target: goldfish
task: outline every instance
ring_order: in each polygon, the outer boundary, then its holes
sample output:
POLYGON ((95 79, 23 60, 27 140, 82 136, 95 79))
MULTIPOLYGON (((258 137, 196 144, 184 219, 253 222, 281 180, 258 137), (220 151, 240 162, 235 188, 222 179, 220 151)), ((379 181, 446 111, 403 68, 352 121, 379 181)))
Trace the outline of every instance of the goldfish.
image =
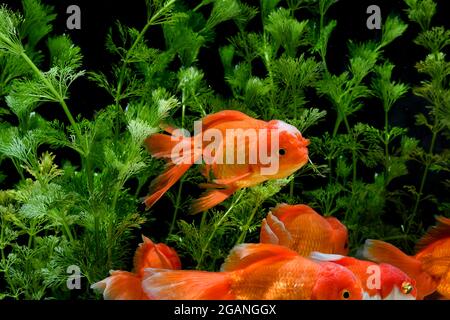
POLYGON ((149 298, 143 290, 141 284, 145 269, 150 268, 181 269, 181 262, 175 250, 162 243, 155 244, 148 238, 142 235, 143 243, 139 244, 134 256, 133 262, 134 268, 133 272, 121 271, 110 271, 110 276, 92 285, 91 288, 102 293, 105 300, 148 300, 149 298))
POLYGON ((346 227, 337 219, 333 217, 324 217, 319 214, 310 207, 302 204, 296 205, 279 204, 269 212, 268 216, 263 220, 260 233, 260 243, 266 243, 279 244, 287 247, 306 257, 313 251, 319 251, 323 253, 332 253, 346 255, 348 254, 348 232, 346 227))
POLYGON ((308 150, 309 140, 304 138, 298 129, 280 120, 264 121, 256 119, 234 110, 224 110, 207 116, 202 119, 200 131, 192 137, 187 137, 179 133, 180 130, 166 126, 165 130, 171 135, 159 133, 151 135, 145 140, 148 151, 153 157, 164 159, 168 162, 165 171, 150 183, 150 194, 144 201, 148 209, 164 195, 168 189, 178 181, 193 164, 202 164, 202 173, 208 181, 199 186, 207 190, 199 198, 193 201, 190 210, 191 214, 205 211, 221 203, 239 189, 254 186, 268 180, 285 178, 304 166, 308 161, 308 150), (270 149, 270 157, 263 153, 270 149))
POLYGON ((367 240, 362 252, 363 256, 373 261, 389 263, 399 268, 417 281, 418 299, 422 299, 436 291, 445 299, 450 299, 450 219, 442 216, 436 217, 437 224, 429 229, 425 235, 420 239, 416 246, 416 253, 413 257, 406 254, 391 244, 377 240, 367 240))
POLYGON ((168 300, 223 300, 264 300, 268 299, 293 300, 357 300, 362 299, 363 293, 362 288, 354 274, 344 267, 330 262, 320 264, 299 255, 294 251, 282 246, 267 244, 242 244, 234 247, 223 264, 220 272, 184 270, 179 271, 175 270, 148 268, 142 282, 142 286, 147 295, 153 299, 168 300))
POLYGON ((416 300, 417 290, 415 286, 415 281, 402 271, 394 266, 385 263, 377 264, 373 262, 361 260, 351 257, 334 254, 326 254, 318 252, 313 252, 309 257, 316 261, 324 261, 333 262, 345 267, 351 271, 360 281, 364 291, 364 300, 416 300))

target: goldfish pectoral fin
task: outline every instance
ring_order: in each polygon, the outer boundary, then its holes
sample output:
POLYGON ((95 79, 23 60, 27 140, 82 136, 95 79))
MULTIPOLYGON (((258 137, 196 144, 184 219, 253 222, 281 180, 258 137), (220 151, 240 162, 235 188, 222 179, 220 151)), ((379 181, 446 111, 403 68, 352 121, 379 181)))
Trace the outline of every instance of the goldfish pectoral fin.
POLYGON ((401 250, 394 246, 390 244, 383 241, 377 240, 367 239, 364 246, 360 253, 363 257, 369 260, 379 263, 387 263, 392 265, 400 269, 406 273, 411 276, 416 275, 422 270, 420 261, 412 257, 405 254, 401 250))
POLYGON ((450 236, 450 219, 442 216, 436 216, 437 224, 434 226, 430 227, 424 236, 420 239, 416 245, 416 250, 418 251, 439 240, 450 236))
POLYGON ((216 272, 183 270, 177 271, 173 270, 146 268, 142 284, 143 291, 152 299, 159 300, 214 300, 233 299, 235 298, 231 291, 230 280, 228 274, 216 272))
POLYGON ((338 261, 346 257, 336 254, 328 254, 315 251, 314 251, 310 254, 309 258, 312 260, 314 260, 320 262, 333 262, 338 261))
POLYGON ((262 243, 256 244, 252 244, 243 244, 235 246, 230 252, 221 268, 221 271, 233 271, 245 268, 254 263, 266 260, 268 262, 281 259, 287 259, 295 257, 299 255, 294 251, 286 247, 278 245, 262 243))
POLYGON ((192 202, 190 210, 190 214, 196 214, 207 210, 217 205, 225 200, 233 194, 238 188, 231 188, 219 189, 210 189, 203 193, 201 197, 197 199, 192 202))
POLYGON ((144 201, 147 207, 148 208, 152 207, 164 194, 170 187, 178 181, 185 172, 189 169, 192 164, 178 164, 180 165, 169 164, 164 172, 154 180, 152 182, 150 188, 150 195, 146 197, 144 201))
POLYGON ((169 269, 178 270, 176 269, 181 269, 181 262, 179 257, 176 251, 172 248, 163 243, 160 243, 156 245, 156 251, 158 255, 163 263, 164 268, 169 269))
POLYGON ((288 247, 292 241, 292 237, 290 232, 286 228, 283 222, 282 222, 276 217, 271 213, 269 212, 266 219, 266 225, 261 227, 261 235, 264 239, 260 242, 265 243, 280 244, 288 247))
POLYGON ((260 239, 260 243, 266 243, 275 244, 279 244, 279 240, 275 233, 273 232, 266 219, 263 219, 262 224, 261 222, 260 239))
POLYGON ((148 296, 144 292, 141 286, 141 279, 134 274, 129 272, 123 271, 113 271, 110 276, 105 279, 91 285, 91 288, 103 294, 104 300, 148 300, 148 296))

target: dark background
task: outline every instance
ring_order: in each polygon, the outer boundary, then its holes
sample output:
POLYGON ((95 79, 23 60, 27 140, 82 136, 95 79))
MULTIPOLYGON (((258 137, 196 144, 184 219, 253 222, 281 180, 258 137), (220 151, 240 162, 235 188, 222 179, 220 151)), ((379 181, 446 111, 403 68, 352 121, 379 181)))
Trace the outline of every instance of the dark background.
MULTIPOLYGON (((405 34, 387 47, 384 56, 395 64, 394 79, 408 84, 412 87, 418 85, 423 78, 414 67, 417 62, 424 59, 427 53, 425 49, 412 43, 420 30, 418 25, 409 21, 405 12, 406 6, 403 1, 373 0, 340 0, 328 11, 327 20, 337 19, 337 26, 332 35, 328 50, 328 62, 330 72, 338 74, 345 70, 348 63, 347 43, 349 39, 358 42, 379 38, 382 33, 378 30, 368 30, 365 23, 369 16, 366 12, 368 5, 378 5, 381 9, 383 22, 390 13, 398 16, 409 25, 405 34)), ((134 27, 139 30, 145 25, 146 11, 144 0, 122 1, 113 2, 104 0, 42 0, 46 4, 54 6, 58 16, 54 24, 53 34, 68 33, 76 45, 80 46, 84 57, 84 69, 110 73, 112 63, 117 61, 105 50, 105 40, 108 31, 118 19, 122 24, 134 27), (67 30, 66 19, 70 16, 66 12, 67 6, 77 4, 81 9, 81 30, 67 30)), ((231 93, 224 79, 218 48, 229 43, 227 39, 238 31, 233 22, 226 22, 217 27, 214 43, 201 50, 197 65, 205 73, 205 77, 215 92, 225 98, 230 97, 231 93)), ((96 112, 113 102, 107 93, 85 78, 76 81, 71 88, 69 106, 73 113, 91 119, 96 112)), ((415 126, 415 114, 426 111, 424 101, 410 93, 401 99, 392 110, 390 115, 391 125, 408 128, 410 136, 420 139, 423 147, 428 150, 431 134, 426 128, 415 126)), ((351 119, 352 123, 359 121, 366 122, 377 127, 382 127, 384 119, 381 104, 375 99, 368 99, 364 108, 351 119)), ((398 189, 407 184, 418 186, 424 168, 419 164, 411 163, 409 176, 393 181, 391 188, 398 189)), ((447 0, 437 0, 438 9, 431 26, 444 26, 450 30, 450 12, 447 0)), ((444 177, 434 174, 429 174, 424 194, 435 193, 439 199, 448 199, 448 195, 439 182, 444 177)), ((60 108, 49 105, 44 105, 38 110, 45 118, 66 121, 65 116, 60 108)), ((164 41, 159 27, 154 27, 147 33, 146 38, 153 47, 164 48, 164 41)), ((326 121, 318 128, 312 128, 308 135, 319 134, 324 131, 322 126, 329 126, 331 132, 334 121, 334 115, 330 110, 326 121)), ((316 107, 329 110, 330 103, 315 97, 307 107, 316 107)), ((261 30, 260 16, 256 16, 249 25, 248 30, 261 30)), ((14 10, 21 10, 21 1, 17 0, 2 1, 14 10)), ((436 207, 428 202, 426 211, 432 211, 425 225, 432 224, 436 207)), ((435 152, 439 153, 444 147, 444 139, 437 139, 435 152)), ((194 8, 200 1, 187 1, 183 2, 194 8)), ((259 7, 259 1, 253 0, 246 3, 259 7)), ((202 10, 207 17, 211 6, 206 6, 202 10)), ((10 175, 7 180, 7 185, 13 182, 10 175)), ((299 19, 307 12, 299 11, 299 19)), ((46 52, 45 44, 41 44, 42 52, 46 52)), ((62 157, 71 158, 70 154, 65 153, 62 157)), ((322 183, 322 180, 311 183, 322 183)))

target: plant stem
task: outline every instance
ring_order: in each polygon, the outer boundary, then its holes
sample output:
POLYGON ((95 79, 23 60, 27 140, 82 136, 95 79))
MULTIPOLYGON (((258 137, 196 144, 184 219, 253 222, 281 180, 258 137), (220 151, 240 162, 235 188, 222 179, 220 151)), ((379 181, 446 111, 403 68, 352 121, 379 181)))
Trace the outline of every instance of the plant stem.
POLYGON ((387 184, 388 177, 389 163, 390 165, 389 145, 390 139, 389 135, 388 110, 386 106, 385 107, 385 121, 384 132, 385 138, 384 136, 385 152, 385 184, 387 184))
POLYGON ((290 197, 293 197, 294 192, 294 188, 295 184, 294 181, 295 181, 294 179, 296 178, 293 178, 290 183, 290 189, 289 193, 290 197))
MULTIPOLYGON (((60 94, 55 88, 51 82, 47 79, 28 56, 24 51, 20 55, 27 63, 36 74, 40 77, 43 82, 49 89, 54 96, 60 104, 69 121, 75 132, 76 139, 81 143, 82 139, 82 134, 64 99, 60 94)), ((87 165, 87 171, 88 187, 91 192, 93 189, 93 182, 92 171, 89 164, 88 153, 85 153, 84 158, 87 165)))
POLYGON ((184 179, 184 175, 180 180, 178 188, 175 206, 174 213, 172 219, 172 220, 169 231, 169 235, 171 235, 175 226, 176 221, 177 219, 178 211, 180 206, 182 190, 184 179))
POLYGON ((247 221, 246 225, 243 228, 243 230, 235 244, 236 246, 244 241, 247 234, 249 228, 253 220, 257 210, 259 209, 260 205, 260 204, 256 205, 255 205, 249 218, 247 221))
POLYGON ((228 209, 222 216, 218 222, 214 224, 213 230, 202 248, 200 257, 197 264, 196 269, 198 269, 201 265, 203 261, 204 256, 208 248, 210 243, 214 237, 217 230, 222 224, 235 206, 239 201, 244 193, 244 191, 241 191, 237 197, 233 202, 228 209))
POLYGON ((127 65, 128 65, 131 55, 136 47, 141 41, 143 37, 149 28, 149 27, 153 25, 157 19, 161 17, 175 2, 175 0, 170 0, 164 7, 159 10, 149 19, 144 27, 138 35, 130 48, 123 59, 123 63, 120 70, 116 92, 114 99, 116 108, 115 129, 115 137, 117 142, 118 137, 120 118, 123 112, 120 103, 124 81, 125 74, 127 65))
POLYGON ((40 77, 43 82, 49 89, 61 105, 69 121, 73 127, 75 131, 77 138, 81 140, 82 135, 81 134, 78 127, 76 122, 73 117, 64 99, 60 94, 48 80, 28 56, 25 52, 21 52, 21 56, 27 63, 36 74, 40 77))
MULTIPOLYGON (((182 190, 184 179, 184 175, 180 180, 178 188, 177 196, 176 200, 174 213, 172 219, 171 225, 169 231, 169 235, 171 235, 173 230, 175 226, 176 221, 180 205, 182 190)), ((186 107, 184 102, 185 94, 184 90, 183 89, 182 98, 182 110, 181 123, 181 127, 184 128, 185 116, 185 111, 186 107)))
MULTIPOLYGON (((423 191, 427 177, 430 165, 431 164, 428 160, 425 166, 420 185, 418 194, 417 195, 412 215, 412 217, 415 217, 420 203, 423 191)), ((433 153, 437 136, 438 132, 437 130, 434 130, 430 147, 428 154, 430 157, 433 153)))
POLYGON ((66 221, 64 220, 66 219, 62 219, 62 224, 65 231, 68 237, 70 242, 73 242, 74 240, 74 239, 71 232, 69 227, 66 221))

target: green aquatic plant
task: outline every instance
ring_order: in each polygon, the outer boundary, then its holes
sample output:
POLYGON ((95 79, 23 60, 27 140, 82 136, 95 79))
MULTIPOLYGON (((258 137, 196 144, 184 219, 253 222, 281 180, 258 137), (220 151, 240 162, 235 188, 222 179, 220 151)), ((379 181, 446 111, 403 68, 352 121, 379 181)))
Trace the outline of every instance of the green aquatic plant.
MULTIPOLYGON (((156 241, 166 242, 177 250, 186 269, 217 270, 234 245, 245 242, 259 242, 259 226, 270 208, 281 202, 292 204, 306 203, 324 215, 338 217, 349 229, 351 254, 355 252, 366 238, 389 240, 408 252, 435 213, 449 214, 449 199, 432 186, 436 181, 448 195, 449 179, 450 100, 448 51, 450 32, 445 26, 433 26, 433 17, 439 7, 433 0, 405 0, 403 16, 387 15, 376 37, 364 41, 343 39, 347 45, 341 57, 331 50, 330 43, 339 35, 340 19, 332 15, 332 8, 340 3, 334 0, 262 0, 252 5, 238 0, 208 0, 192 2, 180 0, 146 1, 146 15, 139 28, 116 22, 105 36, 105 54, 113 62, 106 69, 86 70, 84 59, 85 49, 76 45, 68 35, 55 35, 52 25, 56 17, 54 9, 38 0, 22 0, 22 13, 15 12, 4 5, 0 6, 0 250, 0 299, 60 299, 97 297, 88 286, 106 277, 111 269, 130 269, 133 254, 142 233, 156 241), (187 214, 191 200, 200 192, 199 183, 205 181, 194 167, 150 210, 145 210, 142 200, 152 179, 162 173, 164 163, 151 157, 146 150, 144 141, 149 135, 161 131, 162 122, 188 130, 192 129, 194 120, 224 109, 239 110, 262 120, 280 119, 294 125, 310 140, 309 152, 310 162, 289 178, 270 182, 238 191, 226 201, 202 214, 191 216, 187 214), (423 82, 415 83, 399 74, 401 69, 390 56, 399 39, 407 37, 407 18, 421 28, 413 43, 428 51, 414 66, 423 82), (107 92, 106 97, 90 117, 71 94, 77 82, 107 92), (395 114, 405 112, 407 106, 415 113, 417 126, 407 126, 394 121, 395 114), (71 266, 80 269, 81 290, 69 290, 67 284, 71 266), (204 62, 212 57, 218 61, 212 72, 204 62), (417 105, 406 106, 414 95, 419 99, 417 105), (422 127, 426 129, 426 137, 415 132, 422 127), (421 169, 420 178, 413 174, 418 165, 421 169), (220 34, 228 28, 225 38, 220 34)), ((413 64, 400 67, 414 70, 413 64)))

